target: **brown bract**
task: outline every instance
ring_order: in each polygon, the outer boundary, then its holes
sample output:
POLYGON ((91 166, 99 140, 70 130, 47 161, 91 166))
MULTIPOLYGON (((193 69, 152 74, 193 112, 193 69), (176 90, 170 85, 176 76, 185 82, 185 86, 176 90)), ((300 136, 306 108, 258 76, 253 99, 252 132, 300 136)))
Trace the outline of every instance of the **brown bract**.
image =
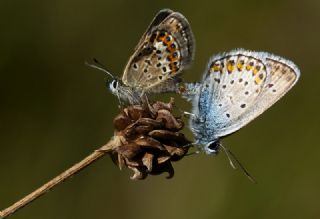
POLYGON ((168 179, 174 176, 174 170, 171 163, 173 161, 177 161, 184 157, 188 151, 188 145, 190 141, 186 139, 184 135, 179 131, 183 129, 184 125, 183 121, 172 114, 174 102, 172 98, 169 103, 156 102, 150 105, 135 105, 129 106, 123 109, 120 114, 116 116, 113 122, 115 130, 115 136, 121 137, 122 145, 114 148, 110 154, 112 159, 119 167, 121 169, 125 166, 133 170, 134 174, 130 179, 145 179, 150 174, 154 175, 169 172, 168 179))

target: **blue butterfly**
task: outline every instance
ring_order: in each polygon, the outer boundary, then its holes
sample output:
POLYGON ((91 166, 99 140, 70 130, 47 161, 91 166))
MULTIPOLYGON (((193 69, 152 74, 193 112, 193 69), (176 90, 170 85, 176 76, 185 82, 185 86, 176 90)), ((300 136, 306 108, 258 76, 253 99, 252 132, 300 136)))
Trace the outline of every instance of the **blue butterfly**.
POLYGON ((185 84, 182 95, 190 101, 191 101, 193 106, 190 118, 190 126, 195 138, 195 143, 208 154, 217 154, 220 148, 224 148, 229 158, 230 153, 234 157, 230 151, 221 145, 220 139, 235 132, 247 124, 266 110, 278 100, 295 85, 300 75, 300 71, 294 63, 281 57, 264 52, 257 52, 240 49, 236 50, 212 57, 209 62, 206 70, 200 83, 191 83, 185 84))

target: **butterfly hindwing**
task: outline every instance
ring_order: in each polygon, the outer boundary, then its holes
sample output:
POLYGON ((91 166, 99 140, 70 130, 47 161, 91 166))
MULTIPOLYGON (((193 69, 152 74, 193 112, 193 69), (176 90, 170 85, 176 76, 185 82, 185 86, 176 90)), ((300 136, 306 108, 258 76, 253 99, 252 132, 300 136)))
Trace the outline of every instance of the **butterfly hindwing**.
POLYGON ((253 56, 236 54, 230 53, 232 54, 225 54, 222 56, 215 56, 209 63, 208 70, 203 80, 203 85, 201 93, 208 89, 210 97, 208 99, 206 108, 210 108, 213 113, 214 111, 213 120, 218 128, 222 128, 228 121, 232 121, 240 114, 244 113, 248 107, 254 103, 262 90, 263 84, 267 77, 266 67, 261 60, 253 56))
POLYGON ((239 129, 251 121, 265 111, 289 91, 295 84, 299 78, 300 72, 296 65, 290 61, 280 57, 266 53, 259 53, 265 57, 265 62, 268 69, 269 79, 264 85, 260 95, 253 106, 249 107, 246 113, 238 117, 236 122, 228 127, 220 130, 217 134, 223 136, 231 133, 239 129))
POLYGON ((122 80, 125 85, 138 89, 140 89, 147 93, 152 93, 163 92, 175 88, 171 84, 175 82, 180 72, 189 65, 194 54, 194 41, 192 32, 189 24, 185 17, 180 13, 169 10, 162 10, 156 16, 137 46, 135 52, 131 57, 125 69, 122 80))
POLYGON ((194 107, 193 112, 200 117, 204 124, 199 123, 202 127, 194 127, 202 130, 204 125, 206 130, 216 138, 223 137, 236 131, 251 121, 267 109, 286 93, 295 83, 299 76, 299 71, 295 65, 291 62, 270 54, 262 52, 254 52, 243 50, 236 50, 212 58, 206 71, 199 90, 198 97, 194 98, 194 107))

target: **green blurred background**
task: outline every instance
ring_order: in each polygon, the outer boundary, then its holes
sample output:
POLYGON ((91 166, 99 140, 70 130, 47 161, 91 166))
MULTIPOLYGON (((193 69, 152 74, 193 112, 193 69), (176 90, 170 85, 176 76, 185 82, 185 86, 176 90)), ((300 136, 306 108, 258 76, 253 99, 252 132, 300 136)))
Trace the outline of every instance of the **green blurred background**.
MULTIPOLYGON (((230 147, 259 183, 254 185, 239 171, 233 171, 224 154, 214 157, 204 155, 190 156, 175 164, 176 176, 170 180, 165 180, 165 175, 148 177, 145 181, 130 181, 128 170, 120 172, 107 157, 94 164, 79 174, 17 213, 12 218, 80 219, 85 218, 197 218, 201 219, 214 218, 320 218, 320 189, 319 160, 320 150, 318 138, 319 132, 320 91, 319 42, 320 2, 315 0, 223 1, 202 0, 192 1, 104 1, 100 0, 86 1, 35 1, 2 0, 0 4, 0 98, 1 102, 0 115, 1 151, 0 156, 0 208, 5 208, 83 158, 108 140, 113 132, 111 123, 114 116, 118 111, 116 98, 106 91, 104 74, 84 66, 84 61, 95 57, 119 76, 140 37, 155 14, 162 8, 170 8, 184 14, 190 22, 196 39, 196 54, 193 66, 183 75, 186 81, 199 80, 209 58, 213 54, 239 47, 272 52, 293 60, 301 68, 302 76, 296 87, 277 104, 245 128, 224 140, 224 144, 230 147)), ((190 105, 177 97, 179 107, 190 111, 190 105)))

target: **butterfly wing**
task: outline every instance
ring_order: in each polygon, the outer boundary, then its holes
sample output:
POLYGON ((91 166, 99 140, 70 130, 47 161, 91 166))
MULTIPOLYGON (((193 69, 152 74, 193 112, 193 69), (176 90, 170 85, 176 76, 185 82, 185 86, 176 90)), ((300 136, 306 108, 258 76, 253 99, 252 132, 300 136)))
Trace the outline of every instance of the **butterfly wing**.
POLYGON ((192 60, 194 53, 194 38, 189 24, 185 17, 179 13, 166 9, 160 11, 156 16, 141 39, 136 47, 134 54, 130 58, 124 72, 122 79, 123 83, 128 86, 136 89, 140 89, 148 93, 154 93, 167 91, 176 89, 172 84, 175 84, 182 70, 188 66, 192 60))
POLYGON ((249 107, 246 112, 241 115, 239 115, 237 119, 228 124, 225 128, 220 129, 217 135, 224 136, 236 131, 247 124, 266 110, 276 102, 283 96, 295 85, 298 80, 300 76, 300 72, 296 65, 292 62, 278 56, 273 55, 266 53, 260 53, 261 56, 265 58, 265 63, 267 67, 268 71, 268 80, 266 80, 263 86, 259 97, 255 100, 254 104, 249 107))
POLYGON ((135 48, 135 52, 139 48, 141 44, 143 44, 146 38, 147 34, 151 32, 153 28, 157 26, 167 17, 171 14, 174 13, 172 10, 168 9, 163 9, 159 11, 153 19, 151 23, 149 25, 145 32, 141 37, 138 43, 135 48))
POLYGON ((240 49, 214 57, 210 60, 208 68, 205 74, 200 88, 198 97, 194 99, 194 113, 200 116, 210 133, 216 138, 222 137, 231 134, 247 124, 266 110, 284 95, 298 80, 300 73, 295 64, 280 57, 263 52, 253 52, 240 49))

